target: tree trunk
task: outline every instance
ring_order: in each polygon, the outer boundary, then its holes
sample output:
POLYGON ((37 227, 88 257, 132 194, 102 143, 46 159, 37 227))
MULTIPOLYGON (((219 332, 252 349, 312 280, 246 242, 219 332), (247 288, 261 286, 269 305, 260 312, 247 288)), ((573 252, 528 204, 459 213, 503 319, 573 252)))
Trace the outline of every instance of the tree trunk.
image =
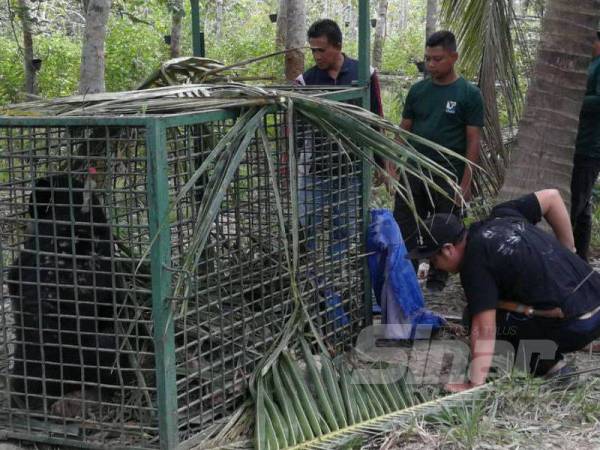
POLYGON ((24 70, 25 78, 24 91, 29 94, 37 95, 36 70, 33 64, 33 43, 32 26, 29 7, 26 0, 19 0, 17 13, 21 22, 23 35, 24 70))
POLYGON ((399 6, 400 11, 399 14, 400 19, 399 21, 400 25, 400 29, 403 30, 407 27, 408 17, 408 7, 407 0, 401 0, 401 2, 399 6))
POLYGON ((383 49, 385 40, 387 19, 388 0, 379 0, 377 10, 377 20, 373 42, 373 66, 381 70, 383 58, 383 49))
POLYGON ((215 30, 215 34, 217 43, 220 43, 222 39, 222 29, 224 10, 223 0, 216 0, 216 11, 215 30))
POLYGON ((351 40, 355 40, 357 33, 357 24, 358 26, 357 16, 354 5, 354 4, 351 0, 349 3, 349 11, 348 15, 349 19, 349 25, 347 29, 347 37, 351 40))
POLYGON ((185 11, 184 9, 183 0, 171 0, 172 17, 171 32, 170 55, 171 58, 178 58, 181 54, 181 42, 182 22, 184 15, 185 11))
POLYGON ((542 188, 554 187, 560 189, 564 199, 568 200, 575 138, 577 131, 578 119, 586 84, 586 68, 590 61, 591 50, 600 14, 600 0, 551 0, 548 5, 542 25, 541 37, 533 75, 527 95, 524 113, 519 125, 517 141, 500 195, 502 199, 511 198, 542 188))
MULTIPOLYGON (((288 0, 287 5, 287 24, 286 49, 306 46, 306 11, 305 0, 288 0)), ((304 53, 301 49, 286 53, 285 61, 285 75, 287 80, 293 80, 304 71, 304 53)))
POLYGON ((287 0, 279 0, 279 4, 276 28, 277 26, 276 35, 276 50, 278 51, 284 49, 286 44, 287 28, 287 0))
POLYGON ((434 32, 435 32, 437 27, 438 11, 438 0, 427 0, 426 21, 425 36, 425 40, 434 32))
POLYGON ((104 47, 108 21, 112 0, 89 0, 84 2, 84 14, 86 23, 82 48, 82 59, 81 63, 79 91, 82 94, 96 93, 105 91, 105 60, 104 47))

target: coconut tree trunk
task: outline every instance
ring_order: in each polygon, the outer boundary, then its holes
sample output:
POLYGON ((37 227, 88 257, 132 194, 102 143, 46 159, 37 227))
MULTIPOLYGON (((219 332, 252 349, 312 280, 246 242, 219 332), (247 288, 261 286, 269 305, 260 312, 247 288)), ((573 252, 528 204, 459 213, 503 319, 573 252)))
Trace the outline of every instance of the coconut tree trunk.
POLYGON ((79 90, 81 94, 85 94, 101 92, 105 92, 105 60, 104 47, 108 21, 112 0, 88 0, 83 2, 85 20, 86 24, 82 49, 82 59, 80 73, 80 79, 79 90))
POLYGON ((375 67, 381 70, 383 57, 383 48, 385 40, 387 20, 388 0, 379 0, 377 8, 377 20, 373 42, 373 54, 372 59, 374 68, 375 67))
POLYGON ((181 55, 181 41, 182 23, 184 15, 185 10, 184 9, 183 0, 171 0, 170 6, 171 6, 172 19, 171 30, 170 57, 175 59, 181 55))
POLYGON ((287 0, 279 0, 279 4, 276 28, 277 26, 276 35, 276 50, 278 51, 284 49, 286 44, 287 28, 287 0))
POLYGON ((27 0, 19 0, 17 6, 17 13, 21 23, 23 36, 24 69, 25 78, 24 91, 29 94, 37 95, 36 70, 33 64, 33 42, 32 25, 29 7, 27 0))
POLYGON ((543 22, 540 42, 532 79, 528 90, 523 118, 520 122, 516 147, 500 194, 501 198, 510 198, 542 188, 553 187, 560 189, 564 199, 568 199, 575 139, 577 130, 579 113, 586 84, 586 68, 590 61, 591 48, 600 16, 600 0, 550 0, 547 5, 543 22))
POLYGON ((436 31, 437 26, 438 14, 438 0, 427 0, 426 19, 425 39, 427 39, 432 33, 436 31))
MULTIPOLYGON (((287 0, 287 24, 286 49, 302 47, 306 44, 306 9, 305 0, 287 0)), ((301 49, 286 53, 285 61, 285 75, 287 80, 293 80, 304 71, 304 53, 301 49)))
POLYGON ((215 34, 217 43, 220 43, 222 39, 222 27, 223 23, 224 7, 223 0, 216 0, 216 11, 215 30, 215 34))

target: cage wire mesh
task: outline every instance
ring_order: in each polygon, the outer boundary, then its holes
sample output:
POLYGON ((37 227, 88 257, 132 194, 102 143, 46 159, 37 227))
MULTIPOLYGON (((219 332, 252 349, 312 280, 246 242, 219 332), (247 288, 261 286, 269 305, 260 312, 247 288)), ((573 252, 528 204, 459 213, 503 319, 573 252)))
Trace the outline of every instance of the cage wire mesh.
MULTIPOLYGON (((50 442, 82 442, 90 446, 157 447, 160 443, 157 378, 159 335, 152 305, 158 299, 152 289, 151 232, 151 170, 147 127, 136 126, 60 125, 37 124, 31 118, 27 125, 3 125, 0 120, 0 218, 2 297, 0 304, 0 424, 16 436, 50 442)), ((268 144, 256 133, 230 184, 194 270, 182 270, 207 184, 215 172, 214 164, 176 205, 175 198, 218 142, 234 126, 235 118, 201 121, 165 127, 167 184, 155 189, 165 189, 169 200, 170 265, 173 283, 182 277, 194 288, 158 300, 169 305, 174 330, 177 440, 186 441, 239 406, 246 397, 247 380, 292 313, 291 278, 285 256, 285 239, 289 240, 295 200, 300 232, 297 277, 301 294, 331 349, 341 350, 351 344, 365 321, 362 250, 363 216, 362 163, 352 158, 321 130, 297 117, 289 123, 284 109, 270 111, 262 121, 268 144), (288 147, 295 146, 297 199, 292 198, 288 147), (279 193, 287 236, 280 229, 274 185, 279 193)))

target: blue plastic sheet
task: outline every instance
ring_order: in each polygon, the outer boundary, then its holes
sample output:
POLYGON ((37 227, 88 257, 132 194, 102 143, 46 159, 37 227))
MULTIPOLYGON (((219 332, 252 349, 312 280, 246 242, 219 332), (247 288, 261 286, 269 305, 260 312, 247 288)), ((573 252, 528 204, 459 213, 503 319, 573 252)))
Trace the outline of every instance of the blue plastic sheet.
POLYGON ((406 259, 407 250, 399 228, 393 216, 392 212, 386 209, 376 209, 371 211, 371 223, 369 227, 367 241, 367 250, 370 254, 368 261, 372 285, 376 299, 382 310, 382 324, 387 324, 385 337, 389 339, 416 339, 429 337, 431 331, 440 327, 444 321, 440 316, 426 309, 424 305, 424 299, 414 269, 410 260, 406 259))

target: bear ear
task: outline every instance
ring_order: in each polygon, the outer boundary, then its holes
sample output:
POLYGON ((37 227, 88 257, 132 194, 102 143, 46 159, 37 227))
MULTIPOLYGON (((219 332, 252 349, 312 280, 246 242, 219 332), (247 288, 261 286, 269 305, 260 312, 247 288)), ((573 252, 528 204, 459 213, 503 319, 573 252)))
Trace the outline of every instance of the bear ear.
POLYGON ((50 182, 47 178, 36 180, 36 181, 29 199, 29 213, 31 218, 38 219, 46 217, 48 215, 49 205, 52 200, 52 192, 50 182))

